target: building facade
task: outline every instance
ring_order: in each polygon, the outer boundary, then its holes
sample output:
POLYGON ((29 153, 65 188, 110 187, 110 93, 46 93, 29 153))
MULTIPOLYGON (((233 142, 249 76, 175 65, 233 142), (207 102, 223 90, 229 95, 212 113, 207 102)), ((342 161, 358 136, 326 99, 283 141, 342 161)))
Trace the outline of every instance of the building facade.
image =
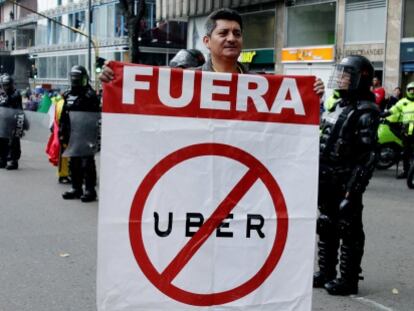
MULTIPOLYGON (((410 18, 414 12, 414 1, 408 0, 175 0, 147 0, 147 15, 142 25, 141 48, 142 63, 164 66, 181 47, 198 48, 207 53, 202 43, 205 17, 216 8, 229 7, 239 10, 245 22, 244 47, 240 60, 253 71, 283 74, 309 74, 318 76, 327 84, 333 64, 346 55, 357 54, 365 56, 373 63, 377 74, 389 93, 396 86, 404 86, 414 79, 414 20, 410 18)), ((19 87, 41 84, 65 88, 68 82, 67 75, 72 65, 79 64, 89 67, 89 50, 87 38, 62 27, 49 20, 4 0, 0 0, 0 71, 14 74, 19 87), (35 67, 37 74, 32 73, 35 67)), ((127 29, 118 0, 92 0, 91 11, 89 15, 88 0, 21 0, 19 3, 67 25, 88 33, 91 24, 91 36, 99 45, 99 56, 107 59, 129 61, 127 29)), ((93 65, 95 55, 92 48, 91 59, 93 65)))
MULTIPOLYGON (((16 84, 21 87, 26 86, 30 73, 32 62, 29 58, 29 49, 35 45, 35 35, 36 23, 29 11, 11 3, 6 1, 0 1, 0 73, 8 73, 14 75, 16 84)), ((22 0, 19 3, 32 10, 37 10, 37 0, 22 0)))
POLYGON ((205 51, 201 41, 203 34, 203 21, 209 13, 220 7, 230 7, 236 9, 243 15, 246 27, 244 35, 245 47, 240 60, 250 66, 253 70, 271 72, 279 74, 307 74, 319 76, 327 85, 332 66, 343 57, 356 54, 365 56, 373 63, 376 76, 381 79, 388 93, 396 86, 405 86, 408 81, 414 80, 414 20, 410 19, 414 10, 414 1, 408 0, 285 0, 271 1, 249 0, 180 0, 158 0, 157 18, 170 19, 188 17, 189 21, 188 46, 199 48, 205 51), (274 55, 261 66, 261 51, 271 50, 274 55))
MULTIPOLYGON (((40 14, 31 13, 26 16, 18 16, 13 20, 9 17, 9 12, 15 10, 20 12, 21 8, 6 1, 0 4, 3 19, 0 29, 0 52, 11 59, 11 62, 4 58, 4 63, 14 63, 8 70, 19 81, 18 88, 33 87, 40 85, 46 88, 53 88, 64 89, 68 87, 68 73, 73 65, 83 65, 90 71, 91 80, 95 80, 95 74, 94 65, 96 56, 111 60, 129 61, 128 32, 125 19, 119 1, 109 0, 92 0, 90 8, 87 0, 42 0, 33 2, 32 9, 40 14), (19 69, 17 55, 21 55, 27 62, 24 72, 19 69), (30 24, 30 39, 23 38, 24 32, 19 28, 27 30, 30 24), (62 26, 58 23, 77 29, 86 35, 80 34, 62 26), (89 46, 88 37, 92 37, 98 49, 89 46)), ((185 48, 187 31, 187 25, 186 21, 156 22, 155 17, 155 0, 146 0, 146 14, 141 22, 140 51, 140 62, 145 64, 160 65, 166 65, 180 48, 185 48)), ((27 0, 18 2, 27 6, 24 2, 31 2, 27 0)))

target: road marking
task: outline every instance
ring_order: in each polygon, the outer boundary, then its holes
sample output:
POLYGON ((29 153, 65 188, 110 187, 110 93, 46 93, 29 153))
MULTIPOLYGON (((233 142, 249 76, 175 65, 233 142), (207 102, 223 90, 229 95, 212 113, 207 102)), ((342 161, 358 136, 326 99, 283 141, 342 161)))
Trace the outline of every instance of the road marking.
POLYGON ((352 299, 357 300, 357 301, 363 303, 361 304, 372 306, 377 309, 379 310, 388 311, 397 311, 393 309, 385 306, 373 300, 367 298, 361 297, 352 297, 352 299))

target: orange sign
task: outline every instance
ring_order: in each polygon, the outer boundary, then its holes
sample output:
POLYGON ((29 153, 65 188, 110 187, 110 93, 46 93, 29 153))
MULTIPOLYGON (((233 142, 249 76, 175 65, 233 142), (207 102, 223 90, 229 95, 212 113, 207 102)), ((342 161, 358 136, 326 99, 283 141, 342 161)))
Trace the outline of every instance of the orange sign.
POLYGON ((304 48, 286 48, 282 49, 282 63, 286 63, 309 62, 334 62, 334 49, 333 45, 328 47, 304 48))

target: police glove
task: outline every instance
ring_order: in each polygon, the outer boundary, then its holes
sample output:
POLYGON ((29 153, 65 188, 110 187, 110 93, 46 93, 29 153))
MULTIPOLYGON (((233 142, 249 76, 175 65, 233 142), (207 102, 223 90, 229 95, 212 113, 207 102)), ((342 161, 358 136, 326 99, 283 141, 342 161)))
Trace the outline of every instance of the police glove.
POLYGON ((384 111, 380 113, 380 117, 383 118, 385 118, 391 115, 391 112, 387 110, 384 110, 384 111))

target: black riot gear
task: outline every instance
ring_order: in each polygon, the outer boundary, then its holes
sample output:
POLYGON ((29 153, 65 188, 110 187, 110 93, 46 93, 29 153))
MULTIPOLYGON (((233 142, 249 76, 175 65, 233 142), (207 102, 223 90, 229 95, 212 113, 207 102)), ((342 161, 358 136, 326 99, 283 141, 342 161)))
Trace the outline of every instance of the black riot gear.
MULTIPOLYGON (((71 89, 65 92, 63 96, 64 100, 59 127, 59 139, 61 143, 65 148, 71 140, 71 122, 82 122, 82 120, 89 120, 86 115, 89 113, 100 113, 100 102, 96 92, 92 89, 88 83, 88 78, 85 67, 79 66, 74 66, 70 72, 71 78, 71 89), (70 119, 71 112, 84 113, 86 118, 70 119)), ((63 199, 80 199, 84 202, 88 202, 96 200, 97 195, 95 190, 96 182, 96 169, 94 155, 75 154, 70 156, 69 163, 69 167, 71 174, 72 189, 62 194, 63 199)), ((84 127, 88 129, 91 127, 84 127)), ((79 126, 82 128, 82 124, 79 126)))
POLYGON ((373 74, 372 66, 366 58, 358 56, 351 56, 342 60, 333 73, 338 83, 335 89, 342 90, 340 98, 333 109, 324 113, 321 123, 319 185, 318 206, 320 214, 317 223, 317 232, 319 236, 318 247, 318 257, 319 271, 314 274, 314 287, 325 287, 329 294, 338 295, 357 294, 365 239, 362 221, 362 197, 374 170, 376 157, 375 151, 380 112, 375 103, 375 99, 369 88, 373 74), (336 268, 338 261, 338 251, 340 244, 340 278, 336 278, 337 273, 336 268), (340 75, 338 68, 343 69, 340 75))
MULTIPOLYGON (((20 93, 15 89, 14 85, 14 81, 12 77, 8 74, 4 74, 0 76, 0 107, 13 110, 14 111, 16 127, 17 130, 17 124, 21 117, 23 108, 22 105, 22 99, 20 93)), ((21 155, 21 150, 20 137, 13 134, 12 137, 4 137, 0 138, 0 168, 6 168, 10 170, 18 169, 18 161, 21 155)))
POLYGON ((85 87, 88 85, 89 79, 87 71, 84 66, 76 65, 71 68, 70 74, 70 78, 71 88, 74 89, 85 87))
POLYGON ((170 67, 181 68, 193 68, 201 66, 205 63, 205 58, 203 54, 198 50, 194 49, 181 49, 171 60, 169 64, 170 67))
POLYGON ((4 74, 0 76, 0 85, 1 89, 3 89, 5 93, 9 94, 10 92, 14 90, 14 81, 12 77, 8 74, 4 74))
POLYGON ((358 55, 351 55, 342 59, 340 63, 336 65, 330 78, 328 84, 329 88, 336 90, 340 93, 342 98, 359 98, 366 97, 370 93, 370 89, 372 84, 372 80, 374 76, 374 69, 370 61, 365 57, 358 55))

